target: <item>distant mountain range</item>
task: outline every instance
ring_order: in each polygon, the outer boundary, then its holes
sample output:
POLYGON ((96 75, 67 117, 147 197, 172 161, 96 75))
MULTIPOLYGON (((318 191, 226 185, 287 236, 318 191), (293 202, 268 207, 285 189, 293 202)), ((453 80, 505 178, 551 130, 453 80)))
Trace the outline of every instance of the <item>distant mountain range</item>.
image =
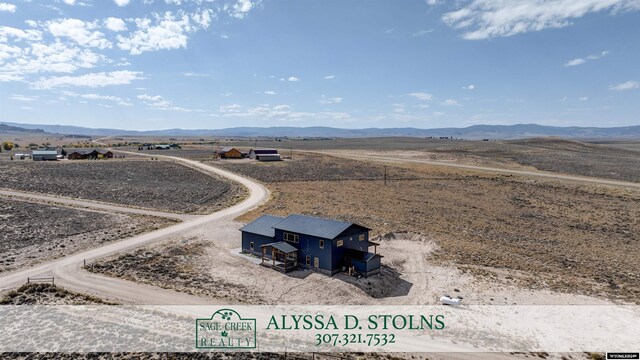
POLYGON ((381 128, 347 129, 324 127, 239 127, 213 130, 207 129, 188 130, 184 129, 175 129, 140 131, 99 128, 89 128, 76 126, 62 125, 28 124, 0 122, 0 134, 12 128, 21 128, 25 131, 44 131, 50 133, 92 136, 205 136, 232 137, 280 137, 303 138, 326 138, 391 137, 450 137, 466 139, 513 139, 537 137, 557 136, 567 138, 640 138, 640 125, 635 126, 603 128, 597 127, 558 127, 533 124, 501 125, 476 125, 463 128, 446 128, 428 129, 406 128, 381 128))
POLYGON ((0 133, 17 132, 24 133, 22 132, 35 133, 44 133, 45 131, 41 129, 19 127, 15 126, 11 126, 3 123, 0 123, 0 133))

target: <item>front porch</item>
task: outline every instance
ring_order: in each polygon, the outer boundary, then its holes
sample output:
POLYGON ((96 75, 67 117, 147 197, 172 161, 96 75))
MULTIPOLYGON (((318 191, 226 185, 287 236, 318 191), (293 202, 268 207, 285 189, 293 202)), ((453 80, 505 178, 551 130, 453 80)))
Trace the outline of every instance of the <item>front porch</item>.
POLYGON ((261 246, 262 252, 262 257, 260 265, 270 267, 278 271, 282 271, 284 273, 298 269, 298 249, 285 242, 277 242, 275 243, 266 244, 261 246))

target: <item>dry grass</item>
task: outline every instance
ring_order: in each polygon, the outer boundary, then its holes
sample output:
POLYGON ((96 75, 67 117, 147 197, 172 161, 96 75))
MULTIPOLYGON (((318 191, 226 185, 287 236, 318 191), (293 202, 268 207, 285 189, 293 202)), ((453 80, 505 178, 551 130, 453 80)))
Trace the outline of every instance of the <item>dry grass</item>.
POLYGON ((113 241, 175 224, 175 220, 155 217, 101 212, 0 198, 0 258, 0 272, 24 267, 113 241))
POLYGON ((0 188, 43 193, 101 201, 131 206, 151 208, 173 212, 198 213, 207 213, 223 208, 244 198, 245 194, 244 188, 219 177, 214 177, 172 162, 144 160, 103 160, 99 161, 62 161, 54 162, 8 161, 0 162, 0 188))
MULTIPOLYGON (((640 297, 640 260, 637 256, 640 245, 640 194, 610 189, 500 175, 487 175, 459 170, 447 170, 420 165, 412 165, 394 170, 411 179, 390 181, 386 187, 381 180, 332 180, 331 171, 326 171, 327 179, 322 181, 293 181, 279 182, 270 177, 268 185, 273 192, 273 200, 266 205, 243 216, 239 220, 248 221, 264 213, 280 215, 299 213, 349 220, 371 227, 375 235, 395 231, 409 231, 424 234, 436 239, 441 251, 435 256, 440 262, 452 263, 474 273, 491 277, 494 269, 517 270, 525 275, 518 280, 524 286, 615 298, 636 302, 640 297)), ((254 176, 260 173, 236 166, 234 170, 254 176)), ((332 157, 332 166, 349 163, 332 157)), ((319 167, 322 162, 313 162, 319 167)), ((290 169, 295 175, 295 166, 290 169)))
POLYGON ((114 303, 107 302, 99 298, 92 296, 68 291, 60 287, 51 284, 43 283, 25 284, 17 289, 6 293, 0 300, 0 305, 113 305, 114 303))

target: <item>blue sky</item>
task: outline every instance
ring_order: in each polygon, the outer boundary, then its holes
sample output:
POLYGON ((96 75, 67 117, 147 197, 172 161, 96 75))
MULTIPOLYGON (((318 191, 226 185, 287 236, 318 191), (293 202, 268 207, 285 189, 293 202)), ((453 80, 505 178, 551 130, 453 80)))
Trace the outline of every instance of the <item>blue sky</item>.
POLYGON ((73 125, 130 129, 201 128, 213 129, 240 126, 329 126, 347 128, 384 127, 461 127, 476 124, 505 124, 528 123, 563 126, 620 126, 640 124, 640 0, 382 0, 64 0, 54 1, 0 0, 0 121, 73 125))

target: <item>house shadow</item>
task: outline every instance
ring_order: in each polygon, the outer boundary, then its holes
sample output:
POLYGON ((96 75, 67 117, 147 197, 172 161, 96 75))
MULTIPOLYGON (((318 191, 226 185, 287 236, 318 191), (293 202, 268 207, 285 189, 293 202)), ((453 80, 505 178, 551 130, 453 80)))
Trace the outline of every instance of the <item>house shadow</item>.
POLYGON ((353 285, 361 289, 371 297, 380 299, 385 298, 407 296, 413 284, 401 278, 402 274, 395 269, 384 265, 382 265, 380 274, 370 276, 367 278, 362 277, 358 278, 341 272, 333 277, 353 285))
POLYGON ((305 279, 309 276, 315 272, 309 270, 303 269, 295 269, 297 270, 286 272, 288 273, 284 273, 284 275, 294 278, 299 279, 305 279))

